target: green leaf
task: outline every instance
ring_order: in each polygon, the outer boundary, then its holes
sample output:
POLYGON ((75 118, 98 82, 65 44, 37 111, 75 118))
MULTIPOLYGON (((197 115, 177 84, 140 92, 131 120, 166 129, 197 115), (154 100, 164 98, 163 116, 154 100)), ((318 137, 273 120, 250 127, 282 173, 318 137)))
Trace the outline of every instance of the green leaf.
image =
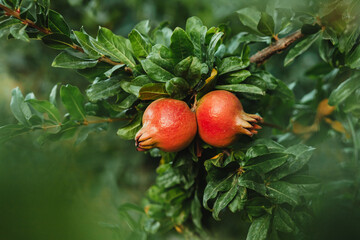
MULTIPOLYGON (((90 56, 89 57, 96 59, 100 58, 101 56, 101 55, 97 50, 91 43, 91 39, 92 39, 87 33, 83 31, 84 32, 79 31, 75 31, 73 32, 76 39, 79 43, 83 49, 86 54, 90 56)), ((93 41, 95 41, 94 39, 93 41)))
POLYGON ((261 12, 261 17, 259 23, 258 21, 257 30, 258 30, 262 33, 268 36, 272 36, 276 33, 274 33, 275 25, 274 20, 272 17, 272 16, 265 12, 261 12))
POLYGON ((129 35, 129 39, 131 43, 134 54, 138 59, 142 58, 146 58, 149 54, 151 50, 151 44, 142 36, 138 30, 134 29, 133 29, 129 35))
POLYGON ((294 222, 285 209, 279 206, 275 209, 273 223, 273 225, 275 229, 279 231, 284 232, 290 233, 294 231, 296 227, 294 222))
POLYGON ((189 56, 193 55, 194 50, 194 46, 192 42, 186 32, 182 29, 178 27, 176 27, 171 37, 171 41, 170 48, 172 51, 176 60, 176 62, 179 62, 189 56))
POLYGON ((229 204, 234 198, 236 194, 238 189, 237 182, 237 178, 234 178, 232 184, 231 188, 226 192, 220 194, 218 198, 216 200, 214 204, 212 215, 214 219, 219 221, 220 219, 218 215, 219 215, 220 211, 228 206, 229 204))
POLYGON ((91 39, 90 40, 92 44, 97 50, 99 52, 104 55, 109 56, 116 62, 122 62, 131 68, 135 68, 136 63, 132 55, 131 51, 128 47, 127 39, 123 37, 116 35, 110 30, 104 27, 100 27, 98 33, 97 40, 91 39))
POLYGON ((233 186, 233 182, 235 177, 234 174, 229 174, 228 176, 220 179, 210 179, 207 184, 204 191, 203 200, 203 205, 206 209, 211 210, 208 205, 208 201, 211 199, 215 198, 218 194, 220 192, 227 191, 233 186))
POLYGON ((144 20, 140 22, 133 28, 135 29, 141 34, 145 36, 147 36, 151 28, 150 23, 150 21, 148 20, 144 20))
POLYGON ((346 65, 350 67, 351 68, 359 68, 360 66, 360 45, 358 45, 353 51, 351 54, 346 55, 346 57, 345 61, 346 65))
POLYGON ((247 70, 239 70, 241 71, 234 72, 222 77, 221 80, 223 82, 230 84, 238 84, 242 82, 248 78, 252 74, 247 70))
POLYGON ((152 47, 152 51, 151 52, 147 58, 151 60, 154 63, 158 65, 163 68, 169 72, 173 72, 174 70, 175 63, 174 57, 170 49, 165 46, 158 44, 157 44, 152 47))
POLYGON ((24 125, 15 124, 11 124, 9 125, 1 126, 0 129, 0 143, 3 143, 14 137, 21 135, 27 132, 31 131, 31 129, 24 126, 24 125))
POLYGON ((158 82, 166 82, 175 77, 174 75, 165 69, 155 63, 149 59, 145 59, 141 61, 141 64, 145 72, 147 73, 150 78, 158 82))
POLYGON ((238 211, 240 211, 244 209, 247 198, 247 189, 244 187, 242 187, 238 186, 238 191, 235 197, 232 201, 228 206, 230 211, 234 213, 238 211))
POLYGON ((242 24, 257 32, 257 28, 260 20, 261 18, 261 12, 253 8, 244 8, 242 9, 237 11, 237 13, 242 24))
POLYGON ((211 39, 207 50, 207 63, 210 69, 211 67, 212 69, 215 59, 215 54, 222 42, 221 39, 223 37, 224 33, 222 32, 218 32, 214 34, 211 39))
POLYGON ((187 19, 186 26, 186 31, 194 45, 194 54, 198 59, 202 60, 204 55, 204 50, 205 38, 207 30, 207 27, 203 25, 202 21, 197 17, 191 17, 187 19))
POLYGON ((263 240, 267 239, 267 236, 270 225, 271 219, 271 215, 267 214, 263 216, 255 219, 252 223, 249 229, 246 240, 263 240))
POLYGON ((50 47, 55 49, 60 50, 66 49, 73 46, 73 43, 70 37, 66 35, 58 33, 54 33, 45 36, 41 38, 44 44, 50 47))
POLYGON ((130 124, 122 128, 121 128, 117 131, 117 135, 124 139, 129 140, 135 139, 134 138, 135 136, 138 131, 140 130, 141 126, 142 116, 139 114, 130 124))
POLYGON ((60 92, 60 96, 62 101, 69 113, 72 118, 76 120, 86 120, 86 113, 84 107, 85 98, 84 97, 81 93, 78 87, 72 86, 68 84, 69 85, 63 86, 61 87, 60 92))
POLYGON ((217 89, 231 91, 233 92, 248 93, 260 95, 265 95, 265 92, 261 89, 260 88, 253 85, 245 84, 234 84, 230 85, 217 85, 215 88, 217 89))
POLYGON ((185 98, 188 94, 190 89, 189 85, 185 79, 178 77, 174 77, 176 78, 173 78, 165 84, 166 91, 170 94, 171 97, 177 99, 181 99, 185 98))
POLYGON ((30 108, 26 102, 25 103, 24 98, 19 88, 18 87, 12 90, 12 96, 10 104, 10 108, 15 118, 22 124, 26 126, 29 126, 29 120, 32 116, 32 114, 30 108))
POLYGON ((340 84, 331 94, 329 98, 329 104, 332 105, 338 105, 348 98, 353 92, 360 88, 359 74, 355 74, 348 79, 340 84))
POLYGON ((11 27, 17 25, 21 24, 21 21, 17 19, 13 18, 10 18, 0 22, 0 37, 1 37, 9 33, 11 27))
POLYGON ((137 97, 133 95, 129 95, 118 104, 113 106, 116 111, 123 111, 130 108, 136 101, 137 99, 137 97))
POLYGON ((219 70, 219 75, 222 75, 231 72, 237 71, 245 68, 249 66, 250 62, 250 61, 247 60, 243 61, 243 59, 239 57, 226 57, 228 58, 224 58, 221 63, 218 70, 219 70))
POLYGON ((110 79, 99 81, 94 82, 90 87, 90 88, 86 90, 87 97, 88 97, 90 101, 94 102, 111 97, 117 94, 121 88, 121 83, 118 79, 114 78, 110 78, 110 79))
POLYGON ((97 65, 98 61, 96 60, 86 60, 73 56, 66 52, 61 52, 54 60, 52 64, 52 67, 64 68, 75 69, 83 69, 93 67, 97 65))
POLYGON ((293 206, 296 206, 300 204, 300 195, 301 193, 298 188, 297 185, 282 181, 278 181, 276 182, 272 182, 266 185, 266 187, 268 191, 268 196, 274 199, 275 203, 279 204, 286 203, 287 203, 293 206))
POLYGON ((169 95, 166 91, 164 83, 150 83, 145 85, 140 89, 139 94, 139 98, 142 100, 154 100, 159 98, 168 97, 169 95))
POLYGON ((244 168, 253 170, 259 173, 259 174, 263 174, 269 172, 285 163, 289 157, 288 154, 282 153, 269 153, 250 159, 248 163, 244 168))
POLYGON ((60 114, 58 109, 51 103, 48 101, 42 100, 30 99, 26 101, 33 107, 33 108, 41 113, 46 113, 50 119, 56 122, 56 123, 60 123, 61 122, 60 118, 60 114))
POLYGON ((55 107, 57 104, 56 98, 57 96, 57 91, 59 84, 55 84, 50 93, 49 99, 50 103, 52 103, 55 107))
POLYGON ((202 216, 202 207, 199 199, 197 195, 197 192, 195 191, 194 197, 191 203, 191 212, 192 220, 195 226, 200 229, 202 228, 201 220, 202 216))
POLYGON ((309 36, 300 42, 295 45, 289 52, 285 58, 284 62, 284 66, 286 66, 293 62, 294 59, 298 56, 302 54, 308 49, 309 49, 312 44, 319 38, 320 34, 318 33, 309 36))
POLYGON ((280 167, 269 173, 272 181, 275 181, 298 171, 309 161, 313 151, 314 151, 314 148, 302 144, 299 144, 292 146, 285 150, 284 153, 292 154, 294 156, 288 158, 287 162, 280 167))
POLYGON ((142 87, 143 86, 149 83, 152 83, 151 79, 146 75, 141 75, 137 77, 130 82, 123 80, 121 82, 121 88, 126 92, 134 95, 138 97, 139 97, 139 92, 142 87))
POLYGON ((243 173, 238 179, 238 184, 239 186, 248 188, 253 190, 265 196, 266 196, 266 188, 264 183, 259 183, 261 180, 256 172, 252 171, 248 171, 250 172, 243 173))
POLYGON ((48 25, 50 29, 53 33, 58 33, 70 36, 70 31, 69 27, 66 22, 62 15, 57 12, 53 10, 49 10, 48 19, 48 25))
POLYGON ((198 58, 190 56, 184 59, 175 66, 175 68, 174 72, 176 76, 184 78, 189 83, 191 88, 195 87, 198 84, 201 79, 201 75, 203 66, 198 58))
POLYGON ((16 25, 12 25, 12 27, 10 29, 10 34, 15 38, 23 41, 30 42, 29 37, 25 30, 26 30, 27 26, 28 25, 18 24, 16 25))

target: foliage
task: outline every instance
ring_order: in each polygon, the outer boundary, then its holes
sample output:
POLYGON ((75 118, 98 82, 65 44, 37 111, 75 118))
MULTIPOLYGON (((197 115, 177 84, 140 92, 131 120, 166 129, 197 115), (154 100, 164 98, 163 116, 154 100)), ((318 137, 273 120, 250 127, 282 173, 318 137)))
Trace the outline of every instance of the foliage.
MULTIPOLYGON (((307 8, 293 7, 281 1, 269 1, 265 7, 248 6, 236 12, 241 24, 241 32, 233 35, 226 24, 208 28, 197 16, 188 18, 184 29, 179 27, 172 29, 165 23, 153 28, 148 20, 138 23, 130 32, 127 38, 116 34, 106 27, 99 27, 97 36, 90 36, 83 27, 78 31, 72 31, 61 14, 49 8, 50 1, 35 1, 2 0, 0 3, 5 14, 0 15, 0 36, 27 41, 34 39, 40 40, 49 47, 61 51, 52 63, 52 67, 73 69, 88 80, 88 86, 85 92, 72 85, 55 85, 48 100, 38 100, 32 92, 24 96, 18 87, 12 91, 11 110, 18 123, 0 127, 0 142, 5 142, 13 137, 37 130, 43 132, 38 139, 40 143, 71 138, 78 144, 85 140, 90 133, 106 130, 111 122, 122 122, 116 134, 125 139, 132 139, 141 126, 141 116, 150 102, 164 96, 182 100, 191 105, 212 89, 228 90, 236 94, 249 112, 259 113, 267 121, 263 124, 276 127, 272 132, 265 132, 254 139, 243 137, 233 146, 228 149, 213 148, 197 139, 186 149, 177 153, 166 153, 153 150, 149 154, 155 158, 161 158, 157 173, 156 183, 149 188, 144 205, 145 213, 141 228, 136 230, 139 234, 165 232, 174 229, 189 236, 205 238, 208 234, 205 228, 206 218, 210 213, 215 220, 220 220, 221 213, 228 209, 233 213, 240 212, 240 218, 251 223, 246 239, 293 239, 297 236, 307 237, 306 223, 311 220, 314 214, 310 201, 312 192, 319 189, 319 180, 308 175, 307 164, 315 148, 306 145, 329 135, 335 138, 342 137, 351 148, 353 159, 349 164, 358 173, 359 133, 358 129, 360 112, 359 98, 360 88, 358 77, 360 50, 359 29, 357 25, 360 4, 357 0, 331 1, 304 1, 307 8), (291 87, 268 71, 263 61, 258 61, 254 52, 265 45, 271 48, 298 30, 302 31, 296 43, 281 49, 290 48, 282 57, 284 67, 288 67, 310 48, 317 48, 322 61, 304 73, 317 81, 317 88, 300 97, 295 95, 291 87), (269 121, 284 126, 280 128, 269 121)), ((125 212, 129 209, 125 205, 122 212, 129 222, 133 222, 132 217, 125 212)), ((352 183, 358 186, 358 179, 353 178, 352 183)), ((275 53, 270 51, 265 60, 275 53)))

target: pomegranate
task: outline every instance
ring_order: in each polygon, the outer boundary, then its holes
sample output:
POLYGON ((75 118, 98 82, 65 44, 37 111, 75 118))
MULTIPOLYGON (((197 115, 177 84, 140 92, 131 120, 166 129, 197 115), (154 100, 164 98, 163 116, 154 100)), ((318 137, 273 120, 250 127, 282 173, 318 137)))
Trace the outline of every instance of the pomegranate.
POLYGON ((154 101, 145 110, 142 121, 143 122, 143 126, 137 133, 135 137, 135 145, 138 151, 145 151, 154 148, 158 148, 163 151, 168 152, 177 152, 187 147, 191 143, 195 136, 197 131, 197 127, 195 114, 188 106, 185 102, 179 100, 162 98, 154 101))
POLYGON ((241 102, 234 94, 224 90, 217 90, 208 93, 200 99, 196 111, 196 117, 198 125, 198 131, 201 138, 206 143, 215 147, 225 147, 231 145, 236 140, 238 135, 243 134, 250 136, 252 136, 257 133, 257 130, 262 128, 255 123, 263 121, 260 116, 253 114, 248 114, 244 112, 241 102))

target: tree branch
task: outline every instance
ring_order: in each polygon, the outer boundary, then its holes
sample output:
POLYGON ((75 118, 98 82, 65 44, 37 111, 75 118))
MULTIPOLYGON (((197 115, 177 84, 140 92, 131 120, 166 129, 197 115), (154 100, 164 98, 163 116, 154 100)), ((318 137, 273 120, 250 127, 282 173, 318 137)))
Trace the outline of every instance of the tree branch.
POLYGON ((300 30, 297 31, 283 38, 277 40, 275 43, 251 56, 250 61, 250 62, 260 64, 262 64, 269 58, 273 55, 277 53, 279 53, 284 50, 290 45, 300 38, 304 37, 304 35, 300 30))
MULTIPOLYGON (((15 11, 9 8, 2 4, 0 4, 0 9, 4 10, 6 16, 12 16, 20 20, 22 24, 27 25, 38 30, 43 33, 47 35, 53 34, 53 33, 50 29, 42 27, 37 26, 34 22, 28 19, 22 19, 20 15, 20 10, 15 11)), ((100 61, 105 62, 111 65, 119 65, 124 63, 122 63, 112 61, 109 57, 103 56, 98 59, 98 61, 100 61)), ((84 49, 79 46, 75 44, 74 44, 70 47, 77 51, 84 53, 84 49)), ((132 69, 128 67, 125 67, 125 71, 131 74, 132 74, 132 69)))

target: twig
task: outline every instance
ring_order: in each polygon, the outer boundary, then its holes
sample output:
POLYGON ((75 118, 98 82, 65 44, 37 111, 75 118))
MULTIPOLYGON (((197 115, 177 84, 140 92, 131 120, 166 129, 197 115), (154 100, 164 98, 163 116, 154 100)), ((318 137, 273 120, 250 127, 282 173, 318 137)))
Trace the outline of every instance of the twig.
POLYGON ((273 55, 277 53, 279 53, 285 49, 291 44, 297 40, 305 36, 304 35, 300 30, 297 31, 283 38, 277 40, 275 43, 251 56, 250 61, 250 62, 260 64, 262 64, 269 58, 273 55))
MULTIPOLYGON (((20 20, 22 24, 27 25, 38 30, 43 33, 47 35, 53 34, 53 33, 50 29, 38 26, 32 20, 26 19, 22 19, 20 15, 20 10, 16 11, 13 10, 9 8, 2 4, 0 4, 0 9, 4 10, 6 16, 12 16, 20 20)), ((124 63, 115 62, 109 58, 105 56, 103 56, 98 59, 98 61, 105 62, 111 65, 119 65, 124 63)), ((74 44, 70 47, 77 51, 82 52, 84 53, 84 49, 81 47, 75 44, 74 44)), ((128 67, 125 67, 125 71, 131 74, 132 74, 132 69, 128 67)))
POLYGON ((281 127, 281 126, 274 124, 266 122, 261 122, 261 125, 276 129, 277 129, 284 132, 288 132, 288 130, 281 127))

